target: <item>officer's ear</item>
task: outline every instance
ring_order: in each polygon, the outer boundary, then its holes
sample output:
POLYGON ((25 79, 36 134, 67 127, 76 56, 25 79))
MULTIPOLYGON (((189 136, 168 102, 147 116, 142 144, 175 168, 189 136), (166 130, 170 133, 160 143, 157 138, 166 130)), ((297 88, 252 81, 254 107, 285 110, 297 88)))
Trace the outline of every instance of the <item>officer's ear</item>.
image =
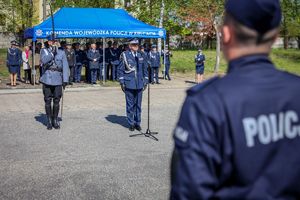
POLYGON ((232 31, 228 25, 224 25, 222 28, 222 36, 223 44, 227 44, 230 43, 230 42, 232 38, 232 31))

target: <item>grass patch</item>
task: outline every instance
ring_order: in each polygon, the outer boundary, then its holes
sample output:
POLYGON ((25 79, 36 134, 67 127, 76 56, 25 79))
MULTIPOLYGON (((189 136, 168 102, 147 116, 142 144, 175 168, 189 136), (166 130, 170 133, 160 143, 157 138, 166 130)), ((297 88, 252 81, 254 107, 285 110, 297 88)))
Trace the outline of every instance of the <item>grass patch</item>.
MULTIPOLYGON (((271 54, 271 58, 275 65, 280 69, 292 73, 300 75, 300 51, 291 49, 287 50, 279 49, 274 49, 271 54)), ((189 50, 184 51, 180 50, 181 51, 173 51, 173 56, 171 59, 172 64, 171 65, 171 72, 180 72, 184 73, 196 71, 195 70, 194 56, 197 54, 197 51, 193 51, 189 50)), ((208 74, 214 73, 215 59, 215 51, 209 50, 205 50, 202 52, 206 55, 205 72, 208 74)), ((219 73, 225 73, 227 69, 227 64, 222 54, 221 58, 220 67, 219 73)))
POLYGON ((8 69, 6 65, 6 59, 7 53, 7 49, 0 49, 0 78, 8 77, 9 75, 8 69))

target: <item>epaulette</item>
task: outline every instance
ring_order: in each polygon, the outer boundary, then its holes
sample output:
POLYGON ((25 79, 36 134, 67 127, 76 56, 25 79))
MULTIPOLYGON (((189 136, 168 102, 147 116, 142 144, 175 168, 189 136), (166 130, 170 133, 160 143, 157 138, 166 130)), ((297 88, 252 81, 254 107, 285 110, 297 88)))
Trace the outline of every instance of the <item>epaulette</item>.
POLYGON ((215 77, 209 79, 205 81, 204 82, 197 85, 193 87, 188 90, 187 89, 187 94, 189 95, 193 95, 198 93, 198 92, 202 90, 214 82, 220 79, 220 77, 219 76, 215 76, 215 77))

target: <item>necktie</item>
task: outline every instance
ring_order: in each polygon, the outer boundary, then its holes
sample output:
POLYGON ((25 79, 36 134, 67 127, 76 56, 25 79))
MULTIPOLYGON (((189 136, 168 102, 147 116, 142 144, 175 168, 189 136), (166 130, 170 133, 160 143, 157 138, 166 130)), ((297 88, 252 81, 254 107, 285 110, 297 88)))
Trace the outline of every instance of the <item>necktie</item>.
POLYGON ((138 67, 138 60, 137 53, 133 54, 135 55, 135 60, 138 67))

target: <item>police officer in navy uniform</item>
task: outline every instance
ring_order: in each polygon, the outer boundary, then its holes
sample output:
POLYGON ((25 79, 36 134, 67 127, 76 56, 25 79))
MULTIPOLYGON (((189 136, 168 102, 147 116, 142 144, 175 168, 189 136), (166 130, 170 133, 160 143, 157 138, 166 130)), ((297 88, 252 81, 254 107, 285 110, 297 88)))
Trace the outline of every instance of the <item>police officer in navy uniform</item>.
POLYGON ((160 59, 160 55, 158 51, 157 52, 157 47, 156 45, 152 45, 152 50, 149 52, 148 57, 149 55, 149 60, 151 68, 151 83, 154 84, 154 83, 159 84, 158 76, 159 74, 159 70, 161 63, 160 65, 161 60, 160 59), (154 82, 154 78, 155 76, 155 80, 154 82))
POLYGON ((197 56, 196 54, 195 56, 196 70, 196 80, 198 84, 202 82, 203 81, 204 67, 205 69, 204 63, 205 65, 205 56, 202 51, 202 49, 200 49, 199 48, 197 56))
POLYGON ((81 77, 82 65, 84 64, 85 60, 85 55, 84 51, 80 49, 80 43, 76 43, 75 46, 75 55, 76 61, 74 73, 74 79, 75 83, 80 83, 81 81, 81 77))
POLYGON ((169 80, 170 82, 171 78, 169 72, 171 63, 171 59, 170 59, 172 56, 172 52, 168 49, 168 45, 166 45, 166 47, 165 51, 162 52, 163 63, 164 63, 164 58, 166 58, 165 65, 165 71, 164 78, 165 80, 169 80))
POLYGON ((69 78, 69 84, 72 85, 74 81, 74 79, 76 60, 75 50, 73 49, 71 44, 67 42, 65 52, 69 66, 70 73, 69 78))
POLYGON ((196 86, 189 90, 174 134, 175 146, 172 162, 172 186, 170 199, 182 200, 201 199, 300 199, 300 156, 300 77, 276 69, 269 57, 272 45, 278 36, 281 19, 280 0, 228 0, 225 7, 226 9, 224 23, 222 30, 222 38, 224 54, 229 63, 228 74, 222 78, 214 78, 196 86))
POLYGON ((8 49, 7 54, 7 58, 6 62, 10 75, 11 86, 16 86, 16 81, 17 77, 16 77, 18 73, 20 70, 20 66, 22 62, 22 54, 21 50, 18 48, 18 43, 15 41, 11 41, 11 48, 8 49))
POLYGON ((111 65, 111 78, 114 82, 116 80, 117 74, 117 68, 120 62, 119 57, 120 59, 120 53, 121 55, 120 49, 119 51, 117 44, 118 46, 117 42, 114 42, 112 46, 113 47, 108 48, 109 57, 109 61, 111 65))
POLYGON ((40 56, 43 69, 43 74, 41 78, 40 77, 40 82, 43 83, 43 90, 45 105, 45 109, 47 117, 47 129, 51 130, 53 126, 55 129, 59 129, 60 125, 58 121, 58 117, 60 106, 60 100, 62 96, 62 91, 68 83, 69 79, 69 67, 65 52, 57 47, 55 44, 55 39, 52 35, 48 37, 48 47, 41 50, 41 56, 40 56), (51 106, 53 101, 53 107, 51 106))
POLYGON ((138 39, 131 39, 129 42, 129 46, 130 50, 125 51, 120 55, 121 60, 118 71, 118 75, 120 84, 122 89, 125 94, 126 100, 126 109, 127 117, 129 125, 129 130, 132 131, 136 130, 141 131, 141 115, 142 107, 141 109, 143 89, 144 91, 147 87, 148 81, 148 72, 147 65, 142 55, 138 51, 139 47, 139 43, 138 39))

